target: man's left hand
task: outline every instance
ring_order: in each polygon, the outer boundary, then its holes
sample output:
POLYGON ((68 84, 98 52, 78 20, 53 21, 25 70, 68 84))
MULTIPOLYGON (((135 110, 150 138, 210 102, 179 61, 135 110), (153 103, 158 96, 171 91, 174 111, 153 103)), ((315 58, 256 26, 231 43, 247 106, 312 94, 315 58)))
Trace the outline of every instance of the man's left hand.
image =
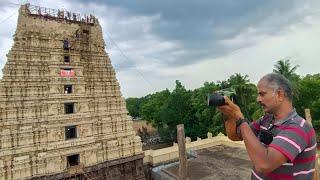
POLYGON ((229 139, 233 141, 237 141, 242 140, 241 137, 238 136, 236 129, 236 121, 241 118, 243 118, 243 115, 239 107, 231 101, 228 97, 224 97, 225 99, 226 105, 220 106, 218 108, 226 117, 226 119, 224 123, 226 132, 229 139))

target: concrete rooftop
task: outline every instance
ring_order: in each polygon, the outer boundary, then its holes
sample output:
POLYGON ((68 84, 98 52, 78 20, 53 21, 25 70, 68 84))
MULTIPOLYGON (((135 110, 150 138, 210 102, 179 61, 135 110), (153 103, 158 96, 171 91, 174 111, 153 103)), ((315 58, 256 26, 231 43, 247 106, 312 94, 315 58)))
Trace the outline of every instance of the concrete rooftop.
MULTIPOLYGON (((251 169, 252 165, 248 156, 245 150, 241 148, 237 148, 220 145, 196 151, 198 156, 194 159, 188 159, 188 174, 189 180, 224 180, 226 179, 231 180, 245 180, 250 179, 251 175, 251 169)), ((158 177, 161 177, 161 180, 166 179, 177 179, 178 175, 179 164, 175 164, 175 165, 161 170, 158 177)))

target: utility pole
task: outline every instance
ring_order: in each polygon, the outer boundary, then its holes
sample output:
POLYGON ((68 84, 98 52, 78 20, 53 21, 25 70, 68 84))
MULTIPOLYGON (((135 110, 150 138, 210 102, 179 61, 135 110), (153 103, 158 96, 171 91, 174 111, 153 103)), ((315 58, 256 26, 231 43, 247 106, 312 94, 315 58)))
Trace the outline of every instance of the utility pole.
POLYGON ((183 124, 179 124, 178 126, 177 124, 177 137, 179 153, 179 180, 187 180, 187 161, 185 141, 185 135, 184 126, 183 124))

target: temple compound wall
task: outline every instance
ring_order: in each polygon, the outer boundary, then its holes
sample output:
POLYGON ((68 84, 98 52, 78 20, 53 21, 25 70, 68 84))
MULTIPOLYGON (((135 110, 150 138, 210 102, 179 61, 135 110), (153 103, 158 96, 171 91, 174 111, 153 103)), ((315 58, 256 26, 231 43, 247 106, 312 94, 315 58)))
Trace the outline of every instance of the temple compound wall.
POLYGON ((121 94, 119 85, 109 57, 105 50, 105 44, 99 22, 93 15, 82 17, 78 14, 33 6, 27 4, 20 7, 17 26, 14 36, 14 43, 7 55, 7 60, 3 70, 3 77, 0 82, 0 180, 15 179, 62 179, 72 177, 78 179, 92 179, 91 177, 98 179, 144 179, 142 164, 143 155, 140 137, 136 136, 132 126, 132 119, 128 115, 124 99, 121 94))

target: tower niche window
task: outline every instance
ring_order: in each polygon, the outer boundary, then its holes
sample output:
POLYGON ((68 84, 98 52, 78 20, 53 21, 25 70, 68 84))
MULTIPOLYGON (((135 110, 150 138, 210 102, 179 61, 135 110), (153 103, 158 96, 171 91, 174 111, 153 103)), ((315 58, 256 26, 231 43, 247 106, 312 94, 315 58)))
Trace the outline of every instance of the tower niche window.
POLYGON ((67 156, 67 167, 75 166, 79 165, 79 154, 77 154, 73 155, 67 156))
POLYGON ((65 110, 65 114, 73 114, 74 112, 74 103, 66 103, 64 104, 65 110))
POLYGON ((66 126, 65 129, 65 136, 66 140, 71 139, 77 138, 77 130, 76 126, 66 126))
POLYGON ((70 63, 70 56, 68 55, 64 55, 64 62, 66 63, 70 63))
POLYGON ((65 50, 69 50, 69 41, 70 40, 66 39, 64 40, 63 41, 63 49, 65 50))
POLYGON ((89 34, 89 30, 85 30, 84 28, 83 33, 85 34, 89 34))
POLYGON ((64 94, 71 94, 73 92, 73 88, 72 85, 64 85, 64 94))

